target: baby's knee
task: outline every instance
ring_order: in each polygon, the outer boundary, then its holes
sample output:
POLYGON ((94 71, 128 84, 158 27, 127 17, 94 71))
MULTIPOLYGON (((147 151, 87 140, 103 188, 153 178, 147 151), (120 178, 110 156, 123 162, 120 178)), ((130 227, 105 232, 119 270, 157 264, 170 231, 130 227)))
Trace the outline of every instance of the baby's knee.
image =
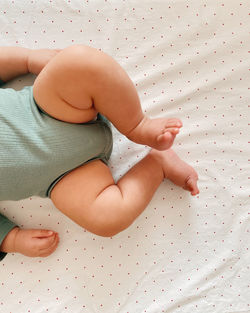
POLYGON ((104 237, 112 237, 118 234, 129 227, 130 226, 132 222, 125 218, 124 217, 123 215, 119 215, 119 210, 117 209, 115 213, 111 208, 110 212, 107 211, 107 215, 103 212, 100 213, 95 215, 94 218, 92 216, 90 219, 87 223, 83 223, 82 227, 91 232, 99 236, 104 237))
POLYGON ((99 236, 104 237, 113 237, 115 236, 124 230, 129 226, 127 225, 123 225, 125 224, 117 220, 117 223, 110 223, 108 220, 104 222, 95 223, 95 225, 89 229, 89 231, 99 236))
POLYGON ((99 51, 94 48, 88 46, 77 44, 76 45, 72 45, 67 47, 64 49, 63 48, 63 53, 69 57, 70 58, 74 59, 78 58, 82 58, 84 56, 89 56, 92 54, 98 52, 96 51, 99 51))
POLYGON ((95 230, 91 232, 94 234, 101 237, 113 237, 115 236, 123 230, 115 229, 117 230, 111 229, 108 227, 103 227, 103 225, 100 225, 100 227, 95 228, 95 230))
POLYGON ((105 65, 109 62, 111 61, 111 57, 110 57, 104 53, 94 48, 88 46, 82 45, 73 45, 64 49, 63 52, 65 58, 67 62, 71 63, 74 68, 81 70, 79 69, 84 69, 84 71, 91 70, 92 73, 95 73, 96 69, 99 73, 105 65))

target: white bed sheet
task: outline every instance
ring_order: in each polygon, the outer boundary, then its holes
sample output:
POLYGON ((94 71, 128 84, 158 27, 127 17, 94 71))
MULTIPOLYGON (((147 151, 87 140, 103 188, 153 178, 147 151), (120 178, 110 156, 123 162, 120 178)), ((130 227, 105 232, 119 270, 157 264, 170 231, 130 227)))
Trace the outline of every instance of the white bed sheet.
MULTIPOLYGON (((1 0, 0 15, 0 44, 23 46, 31 48, 63 48, 72 44, 86 44, 101 49, 111 55, 125 68, 136 85, 145 113, 152 117, 164 116, 181 118, 184 126, 173 147, 180 156, 194 166, 199 174, 200 195, 194 197, 167 181, 162 184, 145 211, 130 228, 113 238, 101 238, 83 230, 55 209, 50 200, 33 197, 19 202, 0 202, 0 212, 23 227, 51 228, 59 232, 60 244, 56 252, 49 257, 32 259, 16 254, 9 254, 0 264, 0 313, 48 312, 129 313, 181 313, 198 312, 229 313, 250 312, 249 189, 249 144, 249 73, 249 0, 174 1, 98 0, 94 1, 60 0, 1 0)), ((131 143, 114 130, 114 151, 109 163, 116 180, 147 153, 148 148, 131 143)), ((17 80, 11 84, 17 88, 33 81, 30 77, 17 80)))

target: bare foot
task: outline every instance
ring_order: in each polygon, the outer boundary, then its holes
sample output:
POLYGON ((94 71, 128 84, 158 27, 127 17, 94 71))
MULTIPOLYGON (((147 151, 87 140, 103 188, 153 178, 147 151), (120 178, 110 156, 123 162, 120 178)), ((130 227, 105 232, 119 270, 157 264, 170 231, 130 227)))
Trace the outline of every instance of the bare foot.
POLYGON ((179 131, 182 126, 181 120, 174 118, 169 119, 165 118, 150 119, 145 116, 142 121, 127 135, 129 139, 137 143, 147 145, 155 149, 160 150, 164 150, 169 149, 172 145, 176 136, 179 132, 179 131))
POLYGON ((22 229, 15 227, 9 232, 2 243, 1 247, 1 251, 6 252, 17 252, 30 257, 45 257, 49 255, 54 252, 57 247, 59 240, 58 234, 52 231, 48 230, 40 229, 41 230, 35 229, 22 229))
POLYGON ((190 191, 193 196, 199 194, 199 190, 197 185, 198 175, 194 169, 189 165, 178 157, 178 155, 171 149, 164 151, 158 151, 153 149, 149 153, 158 160, 163 168, 164 176, 175 184, 185 189, 186 190, 190 191))

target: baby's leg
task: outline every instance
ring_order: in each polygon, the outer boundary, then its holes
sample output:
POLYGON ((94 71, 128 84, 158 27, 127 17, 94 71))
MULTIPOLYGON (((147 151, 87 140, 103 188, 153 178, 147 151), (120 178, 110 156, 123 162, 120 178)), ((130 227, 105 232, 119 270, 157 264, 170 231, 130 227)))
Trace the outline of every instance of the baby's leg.
POLYGON ((138 163, 115 184, 108 167, 101 161, 94 161, 76 169, 65 176, 56 184, 51 193, 51 198, 56 207, 78 224, 91 232, 101 236, 112 236, 127 228, 144 211, 158 187, 166 175, 179 185, 190 190, 193 195, 198 192, 197 183, 197 175, 194 170, 182 161, 177 159, 173 154, 161 152, 157 155, 153 150, 143 159, 138 163), (181 167, 178 174, 174 170, 170 171, 169 168, 181 167), (189 181, 188 177, 193 177, 189 181))
POLYGON ((118 130, 132 140, 138 143, 148 145, 157 149, 162 150, 169 148, 172 144, 175 137, 182 125, 181 120, 173 118, 171 119, 164 118, 152 120, 144 116, 136 89, 127 74, 117 62, 109 56, 93 48, 78 45, 69 47, 57 54, 48 64, 39 75, 36 80, 34 86, 34 96, 36 101, 46 112, 59 119, 75 123, 85 122, 91 120, 99 112, 108 118, 118 130))

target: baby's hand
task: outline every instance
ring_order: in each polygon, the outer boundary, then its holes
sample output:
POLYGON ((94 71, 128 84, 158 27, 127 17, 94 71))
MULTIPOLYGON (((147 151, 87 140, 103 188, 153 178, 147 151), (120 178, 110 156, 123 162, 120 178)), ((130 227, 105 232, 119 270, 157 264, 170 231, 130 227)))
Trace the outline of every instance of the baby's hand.
POLYGON ((17 252, 30 257, 45 257, 49 255, 54 252, 57 247, 59 240, 58 234, 52 231, 40 229, 41 230, 33 229, 21 229, 17 227, 8 233, 2 244, 1 249, 4 252, 17 252))
POLYGON ((57 55, 61 50, 59 49, 40 49, 36 50, 30 50, 29 53, 27 63, 28 71, 31 73, 38 75, 41 71, 53 57, 57 55))

